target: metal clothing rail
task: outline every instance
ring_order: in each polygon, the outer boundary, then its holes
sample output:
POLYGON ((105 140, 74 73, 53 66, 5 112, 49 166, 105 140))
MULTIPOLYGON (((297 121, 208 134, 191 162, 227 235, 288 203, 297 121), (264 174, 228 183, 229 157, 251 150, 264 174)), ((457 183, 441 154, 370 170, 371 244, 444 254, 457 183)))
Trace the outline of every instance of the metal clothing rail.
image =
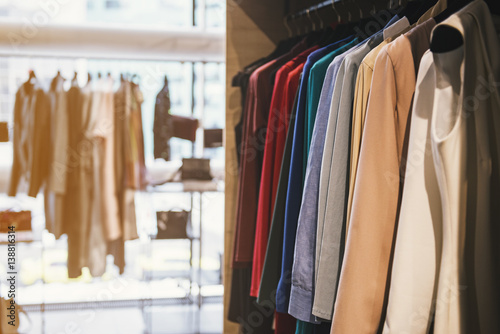
MULTIPOLYGON (((318 11, 325 8, 329 8, 333 9, 337 12, 337 5, 340 4, 343 6, 347 6, 352 5, 358 9, 360 9, 360 6, 366 7, 366 6, 374 8, 377 7, 374 5, 387 4, 391 9, 394 5, 401 4, 401 0, 327 0, 318 3, 307 8, 301 10, 295 13, 288 13, 289 4, 287 3, 285 6, 285 16, 287 19, 294 20, 305 16, 309 16, 318 11)), ((405 0, 406 3, 413 0, 405 0)))
MULTIPOLYGON (((184 297, 160 298, 145 299, 147 298, 139 299, 113 300, 105 301, 94 301, 54 303, 45 304, 42 311, 42 304, 29 304, 21 305, 26 312, 60 311, 80 310, 97 309, 129 308, 133 307, 154 306, 186 305, 196 304, 198 301, 191 296, 187 295, 184 297)), ((203 303, 210 304, 221 302, 223 296, 202 296, 203 303)))
POLYGON ((179 59, 172 57, 165 58, 159 57, 140 57, 126 56, 126 55, 119 57, 111 55, 108 56, 104 55, 89 56, 70 54, 52 55, 54 54, 44 53, 45 52, 31 54, 17 53, 10 52, 0 47, 0 57, 34 58, 53 59, 61 59, 74 60, 78 59, 97 60, 109 60, 126 61, 130 61, 159 62, 168 62, 191 63, 198 63, 205 64, 209 63, 222 64, 226 63, 222 60, 213 60, 215 61, 208 60, 196 61, 198 60, 179 59))
POLYGON ((330 0, 326 0, 310 7, 302 10, 296 13, 289 15, 289 18, 293 20, 303 16, 305 16, 312 12, 328 7, 331 7, 333 3, 338 3, 342 1, 343 0, 333 0, 335 1, 330 0))

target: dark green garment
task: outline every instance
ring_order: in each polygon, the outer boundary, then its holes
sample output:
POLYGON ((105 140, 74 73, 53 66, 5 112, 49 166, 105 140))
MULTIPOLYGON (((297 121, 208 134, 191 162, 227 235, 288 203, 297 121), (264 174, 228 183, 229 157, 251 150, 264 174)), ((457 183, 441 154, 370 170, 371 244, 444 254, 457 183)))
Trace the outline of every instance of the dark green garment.
POLYGON ((294 130, 295 126, 295 119, 297 107, 298 94, 296 92, 294 103, 290 117, 289 125, 285 145, 282 161, 278 186, 268 242, 258 298, 257 299, 258 303, 268 304, 270 300, 274 306, 277 286, 281 276, 282 254, 283 246, 284 220, 290 164, 294 130))
POLYGON ((329 322, 323 322, 319 324, 314 324, 302 321, 297 319, 296 330, 295 334, 330 334, 331 328, 331 323, 329 322))
POLYGON ((314 330, 315 326, 314 324, 298 320, 297 322, 295 334, 314 334, 314 330))

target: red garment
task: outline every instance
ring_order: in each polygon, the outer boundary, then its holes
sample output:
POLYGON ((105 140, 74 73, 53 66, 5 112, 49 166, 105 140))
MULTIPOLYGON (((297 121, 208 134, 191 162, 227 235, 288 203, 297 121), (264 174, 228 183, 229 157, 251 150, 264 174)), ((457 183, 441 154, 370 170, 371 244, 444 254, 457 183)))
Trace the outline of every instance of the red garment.
MULTIPOLYGON (((284 153, 284 149, 288 128, 289 122, 294 101, 300 82, 300 77, 304 67, 304 63, 302 63, 289 73, 288 77, 289 82, 287 87, 285 103, 285 110, 289 111, 281 118, 280 116, 280 124, 286 124, 286 131, 279 131, 277 138, 277 143, 282 143, 282 145, 278 145, 276 149, 275 157, 278 157, 278 159, 274 165, 272 198, 275 199, 277 194, 279 177, 281 169, 282 158, 284 153)), ((271 217, 274 210, 274 201, 273 199, 272 204, 271 217)))
POLYGON ((275 312, 275 334, 295 334, 296 332, 296 319, 292 316, 286 313, 275 312))
POLYGON ((232 267, 247 267, 252 263, 257 210, 258 196, 264 148, 265 132, 273 88, 272 73, 305 49, 305 43, 300 43, 288 53, 256 69, 250 77, 244 111, 243 139, 240 151, 240 165, 238 189, 237 210, 235 236, 232 267))
POLYGON ((318 47, 313 47, 303 52, 280 68, 277 73, 267 124, 267 129, 258 201, 257 216, 253 253, 252 280, 250 295, 254 297, 258 296, 261 278, 267 246, 271 219, 274 207, 274 203, 279 179, 279 172, 281 164, 291 111, 298 85, 301 70, 289 74, 298 67, 303 67, 308 55, 318 47), (279 170, 275 177, 275 169, 279 170))

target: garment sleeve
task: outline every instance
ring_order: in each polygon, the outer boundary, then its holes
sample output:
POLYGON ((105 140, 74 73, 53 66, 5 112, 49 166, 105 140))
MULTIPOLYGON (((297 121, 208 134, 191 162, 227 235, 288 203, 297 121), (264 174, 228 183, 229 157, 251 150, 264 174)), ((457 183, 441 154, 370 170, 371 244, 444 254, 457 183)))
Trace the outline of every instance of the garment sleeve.
POLYGON ((363 136, 350 225, 348 233, 345 253, 333 318, 332 333, 374 333, 378 330, 382 315, 398 202, 400 178, 397 133, 395 124, 396 106, 396 84, 394 68, 385 46, 378 56, 375 65, 363 136))

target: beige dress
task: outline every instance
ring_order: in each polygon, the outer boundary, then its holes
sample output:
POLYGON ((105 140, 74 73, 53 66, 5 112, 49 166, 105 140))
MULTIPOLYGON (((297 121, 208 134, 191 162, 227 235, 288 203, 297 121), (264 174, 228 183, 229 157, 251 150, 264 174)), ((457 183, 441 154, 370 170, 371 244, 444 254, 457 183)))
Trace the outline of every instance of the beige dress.
POLYGON ((67 222, 64 221, 64 197, 66 193, 68 166, 67 156, 69 141, 69 134, 68 111, 66 106, 67 94, 63 88, 64 80, 61 76, 55 78, 54 85, 48 93, 51 109, 50 153, 51 159, 49 166, 47 183, 44 192, 44 204, 46 225, 48 230, 58 238, 63 234, 67 232, 67 222))
POLYGON ((93 143, 92 168, 93 187, 92 192, 92 214, 89 235, 89 267, 93 276, 100 276, 104 273, 106 265, 107 243, 118 239, 122 236, 118 213, 118 204, 116 190, 116 184, 114 164, 114 108, 112 87, 113 83, 112 78, 101 78, 96 83, 92 93, 90 110, 88 135, 93 143))

